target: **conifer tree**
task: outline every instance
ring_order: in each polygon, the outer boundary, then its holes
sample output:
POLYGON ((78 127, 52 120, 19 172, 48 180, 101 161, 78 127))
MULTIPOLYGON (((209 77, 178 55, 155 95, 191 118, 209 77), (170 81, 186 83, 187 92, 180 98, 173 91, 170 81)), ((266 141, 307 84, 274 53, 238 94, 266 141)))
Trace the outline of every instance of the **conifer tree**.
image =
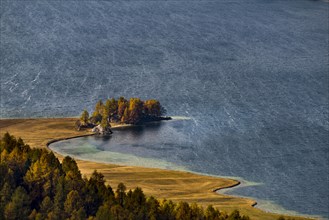
POLYGON ((99 220, 110 220, 114 219, 112 215, 110 207, 107 205, 104 205, 100 206, 96 214, 96 219, 99 220))
POLYGON ((129 120, 128 120, 130 124, 136 124, 140 122, 142 118, 143 108, 143 102, 138 98, 131 98, 129 102, 129 120))
POLYGON ((0 219, 4 219, 4 215, 3 217, 5 207, 10 201, 13 191, 13 190, 9 184, 10 183, 5 182, 0 192, 0 219))
POLYGON ((212 205, 211 205, 207 206, 207 207, 205 211, 205 215, 207 219, 215 219, 219 217, 220 215, 219 211, 215 209, 214 209, 212 205))
POLYGON ((123 206, 124 201, 125 197, 126 186, 122 183, 119 183, 116 191, 116 197, 120 206, 123 206))
POLYGON ((130 119, 129 113, 129 109, 127 108, 125 108, 123 115, 121 118, 121 122, 124 123, 130 123, 129 117, 130 119))
POLYGON ((203 219, 204 215, 204 211, 202 207, 199 207, 196 203, 192 203, 190 207, 191 209, 191 218, 194 219, 203 219))
POLYGON ((79 194, 76 190, 73 190, 68 193, 66 200, 64 204, 64 208, 65 212, 69 215, 74 211, 78 211, 82 205, 83 203, 83 202, 79 194))
POLYGON ((111 117, 115 115, 116 113, 117 115, 118 107, 118 103, 114 98, 110 98, 112 99, 109 99, 106 101, 105 108, 108 116, 111 117))
POLYGON ((159 218, 158 216, 159 210, 160 205, 159 204, 158 200, 157 200, 153 197, 152 196, 147 199, 147 208, 148 214, 147 212, 148 219, 153 220, 155 220, 159 218))
POLYGON ((87 110, 85 109, 82 113, 80 117, 80 121, 81 121, 83 125, 87 125, 89 122, 89 114, 87 110))
POLYGON ((56 185, 56 192, 54 198, 53 214, 56 218, 56 219, 60 220, 64 218, 63 212, 64 208, 64 204, 66 197, 64 182, 64 178, 62 177, 60 177, 56 185))
POLYGON ((163 216, 163 219, 174 220, 176 219, 176 211, 175 213, 176 208, 175 204, 170 200, 163 200, 161 205, 160 208, 161 215, 163 216))
POLYGON ((46 196, 43 200, 40 206, 40 210, 39 212, 42 216, 44 220, 47 216, 49 212, 50 213, 52 211, 53 207, 53 203, 49 196, 46 196))
POLYGON ((30 206, 29 197, 26 192, 24 188, 19 186, 16 189, 12 196, 11 201, 7 204, 5 208, 4 213, 5 218, 9 220, 14 219, 26 219, 30 212, 30 206))
POLYGON ((152 99, 150 100, 146 100, 144 104, 144 111, 146 115, 154 116, 158 117, 161 116, 161 112, 162 106, 161 106, 159 101, 152 99))
POLYGON ((63 159, 62 164, 62 168, 65 173, 68 173, 70 171, 76 174, 77 177, 81 177, 81 174, 79 169, 75 160, 68 156, 67 156, 63 159))
POLYGON ((79 208, 78 210, 74 210, 72 213, 71 218, 70 216, 69 220, 82 220, 86 219, 87 215, 86 217, 86 213, 83 207, 79 208))
POLYGON ((110 124, 108 120, 108 116, 107 115, 103 115, 102 119, 100 124, 103 129, 107 129, 110 128, 110 124))
POLYGON ((184 202, 179 202, 176 208, 176 219, 185 220, 190 220, 191 218, 191 211, 189 206, 188 203, 184 202))
POLYGON ((126 99, 124 97, 120 97, 118 100, 118 113, 117 113, 119 118, 121 118, 124 114, 125 110, 127 107, 127 103, 128 103, 126 99))
POLYGON ((103 111, 104 113, 104 106, 102 100, 100 100, 96 103, 95 108, 95 109, 92 115, 93 121, 93 123, 97 124, 97 123, 101 122, 103 111))
POLYGON ((81 173, 77 165, 76 161, 71 158, 71 157, 68 156, 64 158, 62 164, 62 168, 65 173, 65 187, 67 191, 75 190, 80 191, 83 187, 84 183, 83 182, 81 173))

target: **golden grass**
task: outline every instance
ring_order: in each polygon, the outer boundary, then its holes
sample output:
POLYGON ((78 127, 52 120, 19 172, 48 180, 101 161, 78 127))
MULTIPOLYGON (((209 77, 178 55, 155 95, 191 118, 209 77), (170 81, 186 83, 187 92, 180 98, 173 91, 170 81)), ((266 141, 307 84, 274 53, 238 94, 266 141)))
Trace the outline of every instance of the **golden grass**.
MULTIPOLYGON (((195 202, 203 206, 211 204, 221 210, 229 212, 237 209, 244 214, 248 215, 253 219, 260 219, 264 220, 271 219, 277 219, 280 215, 265 212, 251 206, 256 202, 254 200, 219 194, 214 192, 215 189, 229 187, 238 183, 236 180, 200 175, 186 172, 165 170, 160 169, 117 165, 92 162, 89 161, 77 160, 77 162, 82 174, 89 176, 95 170, 103 173, 108 183, 115 188, 119 182, 123 182, 129 190, 138 186, 142 188, 146 195, 169 199, 176 201, 185 201, 191 203, 195 202)), ((17 137, 21 137, 24 141, 32 147, 45 148, 47 143, 55 139, 62 139, 70 137, 92 134, 90 131, 76 131, 74 127, 75 118, 55 118, 53 119, 0 119, 0 133, 1 137, 7 131, 11 134, 17 137)), ((63 157, 61 155, 55 154, 61 161, 63 157)), ((293 217, 296 219, 307 219, 302 217, 293 217)))

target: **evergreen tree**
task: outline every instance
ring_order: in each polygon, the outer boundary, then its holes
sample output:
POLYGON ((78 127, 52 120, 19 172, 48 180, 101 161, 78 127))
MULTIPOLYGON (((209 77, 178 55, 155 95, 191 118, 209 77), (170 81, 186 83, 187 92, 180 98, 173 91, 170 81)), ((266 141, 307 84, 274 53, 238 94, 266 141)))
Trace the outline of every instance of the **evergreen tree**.
POLYGON ((144 206, 146 202, 146 199, 144 194, 141 188, 137 187, 136 187, 134 191, 132 193, 132 199, 134 206, 144 206))
POLYGON ((94 171, 92 175, 88 181, 86 183, 84 190, 86 192, 85 203, 86 207, 85 205, 87 215, 95 215, 97 211, 99 206, 103 204, 104 200, 104 195, 106 195, 107 187, 106 189, 104 177, 100 172, 94 171))
POLYGON ((24 188, 19 186, 16 189, 12 196, 11 201, 7 204, 5 208, 4 213, 5 218, 9 220, 14 219, 14 220, 19 219, 27 219, 27 217, 31 211, 30 210, 30 206, 29 197, 26 192, 24 188))
POLYGON ((93 123, 96 124, 100 122, 101 122, 102 118, 102 115, 104 111, 104 106, 102 100, 100 100, 96 103, 95 108, 95 109, 92 115, 93 123))
POLYGON ((58 160, 51 151, 51 154, 45 151, 41 154, 41 158, 31 165, 24 178, 25 183, 28 185, 30 192, 30 196, 32 200, 32 204, 33 208, 38 206, 38 205, 42 200, 43 197, 48 196, 52 197, 54 193, 55 186, 57 178, 60 176, 60 170, 57 168, 61 165, 58 160))
POLYGON ((114 219, 111 212, 110 207, 107 205, 103 205, 101 206, 100 206, 96 214, 96 220, 110 220, 114 219))
POLYGON ((162 219, 171 220, 175 220, 176 218, 176 211, 175 213, 176 208, 174 203, 170 200, 163 200, 163 201, 160 207, 160 211, 162 218, 162 219))
POLYGON ((246 218, 243 216, 241 216, 238 210, 234 210, 228 217, 228 220, 238 220, 243 219, 243 220, 246 218))
POLYGON ((111 127, 109 121, 108 122, 108 117, 107 116, 103 116, 100 124, 103 129, 105 129, 105 130, 110 128, 111 127))
POLYGON ((3 146, 1 150, 6 150, 10 153, 12 150, 16 145, 16 139, 7 132, 6 132, 3 137, 2 140, 2 145, 3 143, 2 147, 3 146))
POLYGON ((74 175, 78 177, 81 178, 81 174, 77 165, 76 161, 70 157, 68 156, 67 156, 63 159, 62 164, 62 170, 66 173, 70 172, 70 171, 76 174, 74 175))
POLYGON ((74 210, 72 213, 71 218, 70 216, 69 220, 85 220, 87 216, 86 217, 86 213, 83 207, 79 208, 78 210, 74 210))
POLYGON ((119 183, 116 191, 116 197, 118 202, 120 206, 123 206, 124 201, 125 197, 125 193, 126 187, 123 183, 119 183))
POLYGON ((78 167, 76 162, 72 158, 67 156, 67 157, 64 158, 62 164, 62 168, 65 173, 65 182, 66 190, 68 191, 75 190, 80 191, 83 187, 83 183, 84 185, 82 178, 81 173, 78 167))
POLYGON ((188 203, 184 202, 179 202, 176 208, 176 219, 185 220, 190 220, 191 218, 191 211, 189 206, 188 203))
POLYGON ((119 118, 121 118, 124 114, 125 109, 127 108, 127 104, 128 102, 124 97, 120 97, 118 100, 118 113, 117 113, 119 118))
POLYGON ((130 124, 136 124, 140 122, 142 118, 143 108, 143 102, 138 98, 131 98, 129 102, 129 120, 128 120, 130 124))
MULTIPOLYGON (((128 212, 123 207, 119 205, 113 205, 115 206, 111 207, 110 212, 111 212, 111 216, 113 216, 113 219, 118 220, 133 219, 128 217, 130 217, 130 216, 128 212)), ((138 219, 137 217, 136 220, 138 219)))
POLYGON ((38 214, 36 210, 37 209, 33 209, 29 216, 28 217, 29 220, 35 220, 36 219, 38 214))
POLYGON ((109 118, 113 118, 118 112, 118 102, 113 98, 109 99, 108 99, 105 104, 105 112, 108 116, 109 118))
POLYGON ((80 117, 80 121, 81 121, 83 125, 87 125, 89 122, 89 114, 87 110, 85 109, 82 113, 80 117))
POLYGON ((100 100, 96 103, 94 113, 97 114, 102 114, 103 108, 104 108, 104 104, 103 104, 102 100, 100 100))
POLYGON ((161 116, 162 112, 161 113, 162 106, 161 106, 159 101, 152 99, 150 100, 146 100, 144 104, 144 113, 147 115, 158 117, 161 116))
POLYGON ((39 212, 42 216, 44 220, 47 216, 49 212, 51 212, 52 209, 53 211, 53 203, 49 196, 46 196, 43 200, 40 206, 40 210, 39 212))
POLYGON ((110 185, 107 185, 104 193, 102 192, 104 196, 104 203, 105 201, 108 205, 112 206, 110 205, 113 205, 115 198, 114 200, 115 196, 112 188, 110 185))
POLYGON ((130 123, 129 110, 128 108, 125 108, 123 115, 121 118, 121 123, 130 123))
POLYGON ((204 219, 204 212, 203 208, 198 206, 196 203, 192 203, 190 207, 191 209, 191 219, 201 220, 204 219))
POLYGON ((10 201, 12 194, 13 190, 10 185, 6 182, 5 183, 2 188, 0 192, 0 219, 4 219, 4 215, 3 217, 5 207, 10 201))
POLYGON ((111 99, 107 99, 104 106, 104 111, 107 112, 108 116, 110 114, 111 104, 111 99))
POLYGON ((64 218, 64 214, 63 212, 64 208, 64 204, 66 197, 64 182, 64 178, 63 176, 59 178, 57 183, 56 186, 56 192, 54 197, 54 201, 53 216, 56 217, 52 219, 60 220, 64 218))
POLYGON ((219 211, 216 209, 211 205, 210 205, 208 206, 207 207, 205 212, 205 216, 207 220, 210 220, 218 218, 220 215, 219 211))
POLYGON ((27 168, 27 163, 29 163, 29 161, 27 159, 27 154, 23 153, 21 148, 19 147, 14 147, 14 148, 10 153, 7 158, 7 162, 8 168, 12 170, 13 172, 13 176, 15 180, 15 181, 19 186, 23 181, 23 176, 25 175, 27 168))
MULTIPOLYGON (((0 164, 1 178, 0 182, 1 182, 0 186, 1 188, 7 183, 8 187, 9 185, 12 189, 16 187, 16 180, 14 176, 14 171, 8 167, 7 163, 5 162, 4 162, 0 164)), ((1 154, 1 156, 4 156, 3 152, 7 152, 5 149, 1 154)))
POLYGON ((67 196, 66 200, 64 204, 64 208, 65 212, 69 215, 71 215, 72 212, 75 211, 79 210, 83 203, 83 202, 79 194, 76 190, 71 190, 67 195, 67 196))
POLYGON ((147 215, 148 219, 153 220, 155 220, 159 218, 159 208, 160 206, 158 200, 157 200, 152 196, 147 199, 147 208, 148 212, 147 215))

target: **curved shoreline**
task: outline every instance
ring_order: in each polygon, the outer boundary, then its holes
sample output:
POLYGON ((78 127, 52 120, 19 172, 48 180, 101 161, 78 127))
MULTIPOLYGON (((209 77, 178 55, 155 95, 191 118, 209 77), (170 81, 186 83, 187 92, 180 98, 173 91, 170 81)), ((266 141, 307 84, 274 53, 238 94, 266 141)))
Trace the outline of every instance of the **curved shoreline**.
MULTIPOLYGON (((219 188, 214 190, 213 192, 219 193, 220 191, 221 190, 226 189, 230 189, 238 186, 241 185, 241 182, 237 180, 236 179, 237 183, 230 186, 219 188)), ((255 202, 250 206, 254 207, 258 204, 257 201, 253 201, 255 202)))
MULTIPOLYGON (((192 171, 188 171, 174 170, 172 171, 179 172, 183 172, 200 175, 201 176, 211 176, 217 178, 222 178, 229 179, 236 182, 230 185, 221 187, 217 187, 212 190, 213 193, 231 196, 239 198, 246 198, 252 201, 253 202, 249 205, 253 208, 260 209, 258 210, 267 211, 256 207, 258 203, 257 202, 254 198, 246 197, 241 197, 238 195, 232 195, 223 193, 220 193, 221 190, 226 189, 233 189, 233 188, 241 185, 242 184, 240 180, 219 176, 200 173, 195 173, 192 171)), ((46 145, 49 150, 64 157, 66 156, 54 151, 48 146, 51 144, 62 141, 76 138, 92 136, 96 136, 98 134, 93 133, 91 134, 79 135, 62 138, 55 139, 48 141, 46 145)), ((135 125, 124 124, 120 124, 112 127, 112 129, 130 127, 135 125)), ((113 164, 111 163, 107 163, 105 162, 88 160, 79 158, 78 160, 89 162, 93 162, 103 164, 113 164)), ((293 215, 291 216, 296 217, 303 216, 309 219, 313 219, 307 215, 303 215, 301 214, 295 216, 293 215)), ((124 165, 116 164, 114 165, 121 166, 131 166, 129 165, 124 165)), ((142 167, 145 168, 149 169, 153 169, 155 168, 146 167, 142 167)), ((165 170, 167 169, 160 168, 156 168, 154 169, 160 169, 165 170)), ((276 214, 285 215, 284 213, 280 214, 281 213, 274 213, 276 214)), ((135 167, 139 167, 141 166, 137 166, 133 165, 135 167)))
MULTIPOLYGON (((176 202, 181 201, 185 201, 191 203, 196 202, 205 207, 211 204, 223 211, 230 212, 238 208, 242 214, 248 215, 253 219, 260 219, 265 220, 276 219, 282 215, 282 214, 270 213, 254 207, 257 203, 253 199, 218 193, 217 191, 238 186, 242 182, 230 178, 209 176, 191 172, 185 171, 165 170, 165 169, 118 165, 77 159, 77 162, 82 174, 89 176, 96 169, 104 174, 106 180, 113 186, 120 182, 124 182, 128 188, 142 187, 144 191, 148 196, 152 195, 158 198, 165 198, 170 199, 176 202)), ((41 119, 0 119, 1 124, 0 131, 1 136, 7 131, 14 136, 23 138, 24 141, 32 147, 46 148, 50 150, 49 145, 56 142, 80 137, 91 136, 95 134, 85 131, 76 131, 74 128, 74 122, 76 118, 45 118, 41 119)), ((292 217, 296 219, 311 219, 306 217, 283 214, 285 217, 292 217)), ((64 156, 53 151, 60 160, 64 156)), ((117 125, 111 128, 127 126, 125 125, 117 125)))
MULTIPOLYGON (((48 141, 46 144, 47 149, 53 152, 62 156, 63 157, 65 157, 66 156, 52 150, 49 146, 51 144, 62 141, 67 140, 83 137, 95 136, 97 134, 91 133, 93 134, 88 134, 72 136, 63 138, 59 138, 48 141)), ((221 190, 226 189, 233 188, 241 184, 241 182, 237 180, 233 179, 229 179, 234 181, 237 182, 232 184, 232 185, 220 187, 213 189, 212 192, 216 193, 221 190)), ((118 125, 112 128, 119 128, 131 126, 131 125, 124 124, 122 125, 118 125)), ((195 173, 187 171, 173 170, 176 172, 184 172, 193 174, 195 173)), ((98 162, 97 160, 97 163, 107 164, 111 164, 112 163, 98 162)), ((80 160, 92 162, 95 162, 93 161, 85 160, 83 159, 78 159, 80 160)), ((197 175, 202 175, 206 176, 208 174, 202 174, 198 173, 197 175)), ((250 206, 254 207, 257 202, 253 202, 255 203, 250 206)), ((216 176, 210 175, 211 176, 216 178, 216 176)), ((155 168, 158 169, 162 169, 160 168, 155 168)), ((119 165, 117 166, 121 166, 123 165, 119 165)), ((143 168, 147 168, 149 167, 145 167, 143 168)), ((223 178, 225 177, 221 177, 219 178, 223 178)), ((136 167, 138 167, 137 165, 136 167)), ((163 170, 165 170, 164 168, 163 170)))
MULTIPOLYGON (((49 147, 49 145, 60 141, 69 140, 71 139, 83 137, 93 136, 96 134, 84 134, 86 135, 81 135, 73 136, 65 138, 60 138, 51 140, 46 143, 47 150, 48 148, 51 152, 52 151, 49 147)), ((63 154, 62 156, 64 156, 63 154)))
MULTIPOLYGON (((217 178, 223 178, 231 180, 235 182, 230 185, 221 187, 217 187, 212 190, 213 193, 225 195, 221 193, 220 194, 220 190, 227 189, 231 189, 240 185, 241 185, 241 181, 235 179, 222 177, 207 174, 199 173, 193 173, 193 171, 189 171, 173 170, 176 172, 183 172, 200 175, 201 176, 211 176, 217 178)), ((89 134, 72 136, 64 138, 61 138, 55 139, 48 141, 46 145, 48 150, 49 150, 64 157, 66 156, 62 154, 54 151, 48 146, 51 144, 62 141, 76 138, 92 136, 96 136, 97 134, 92 133, 94 134, 89 134)), ((105 162, 88 160, 79 158, 78 160, 83 161, 90 162, 94 162, 102 164, 113 164, 111 163, 107 163, 105 162)), ((252 204, 250 204, 251 207, 259 209, 255 206, 259 203, 252 198, 246 198, 252 201, 252 204)), ((122 128, 132 126, 134 125, 123 124, 121 125, 117 125, 111 128, 122 128)), ((237 197, 238 198, 242 198, 242 197, 231 195, 226 194, 226 195, 231 196, 237 197)), ((145 167, 142 168, 152 169, 155 169, 153 168, 145 167)), ((119 164, 116 166, 129 166, 127 165, 119 165, 119 164)), ((158 169, 167 170, 165 169, 159 168, 154 168, 158 169)), ((133 166, 136 167, 140 167, 138 166, 133 166)), ((266 210, 261 210, 264 211, 266 210)))
MULTIPOLYGON (((72 136, 68 137, 54 139, 47 142, 46 145, 47 149, 53 152, 62 156, 63 157, 65 157, 65 155, 63 155, 57 152, 55 152, 48 146, 51 144, 62 141, 76 138, 85 137, 94 136, 97 134, 93 133, 92 134, 88 134, 72 136)), ((212 190, 212 192, 218 194, 218 193, 220 190, 233 188, 240 185, 242 183, 239 181, 234 179, 230 179, 236 182, 230 185, 221 187, 218 187, 212 190)), ((132 126, 134 125, 124 124, 120 124, 122 125, 116 125, 111 128, 113 129, 118 128, 122 128, 132 126)), ((255 207, 257 204, 256 200, 255 202, 254 200, 252 205, 251 203, 251 207, 255 207)), ((184 172, 188 173, 192 173, 194 172, 185 171, 184 172)), ((182 172, 184 171, 174 170, 177 172, 182 172)), ((102 163, 107 164, 104 162, 98 162, 97 160, 97 163, 102 163)), ((197 174, 200 175, 207 175, 205 174, 197 174)), ((86 161, 90 161, 88 160, 83 160, 86 161)), ((84 159, 80 159, 78 160, 82 160, 84 159)), ((120 166, 122 165, 117 165, 120 166)), ((144 167, 147 168, 149 167, 144 167)), ((110 164, 109 162, 108 164, 110 164)), ((223 178, 222 176, 221 178, 223 178)))
MULTIPOLYGON (((241 182, 237 180, 234 180, 238 182, 237 183, 230 186, 218 188, 213 190, 213 192, 217 193, 221 192, 219 191, 225 189, 230 189, 238 186, 241 185, 241 182)), ((255 202, 250 206, 254 207, 258 204, 257 201, 253 201, 255 202)))
MULTIPOLYGON (((221 192, 219 191, 225 189, 230 189, 238 186, 241 185, 241 182, 237 180, 234 180, 238 182, 237 183, 230 186, 218 188, 213 190, 213 192, 217 193, 221 192)), ((255 202, 250 206, 254 207, 258 204, 257 201, 253 201, 255 202)))
POLYGON ((234 180, 238 182, 237 183, 230 186, 218 188, 214 189, 213 192, 217 192, 224 189, 228 189, 233 188, 241 184, 241 182, 237 180, 234 180))

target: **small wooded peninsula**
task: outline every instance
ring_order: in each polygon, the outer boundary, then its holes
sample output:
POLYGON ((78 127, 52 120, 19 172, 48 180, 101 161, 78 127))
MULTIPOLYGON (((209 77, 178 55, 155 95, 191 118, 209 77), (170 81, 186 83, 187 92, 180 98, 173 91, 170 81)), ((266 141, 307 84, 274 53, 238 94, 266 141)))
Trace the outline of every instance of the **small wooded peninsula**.
POLYGON ((142 124, 148 122, 166 120, 170 120, 170 117, 165 117, 164 115, 166 112, 165 108, 162 106, 158 100, 152 99, 147 100, 143 101, 139 98, 131 98, 128 100, 123 97, 118 98, 120 99, 111 98, 107 99, 105 103, 100 99, 96 104, 93 113, 90 115, 86 108, 81 114, 80 119, 76 121, 76 128, 79 130, 83 128, 93 128, 93 131, 97 133, 108 134, 112 133, 110 129, 110 123, 130 124, 135 125, 142 124))

